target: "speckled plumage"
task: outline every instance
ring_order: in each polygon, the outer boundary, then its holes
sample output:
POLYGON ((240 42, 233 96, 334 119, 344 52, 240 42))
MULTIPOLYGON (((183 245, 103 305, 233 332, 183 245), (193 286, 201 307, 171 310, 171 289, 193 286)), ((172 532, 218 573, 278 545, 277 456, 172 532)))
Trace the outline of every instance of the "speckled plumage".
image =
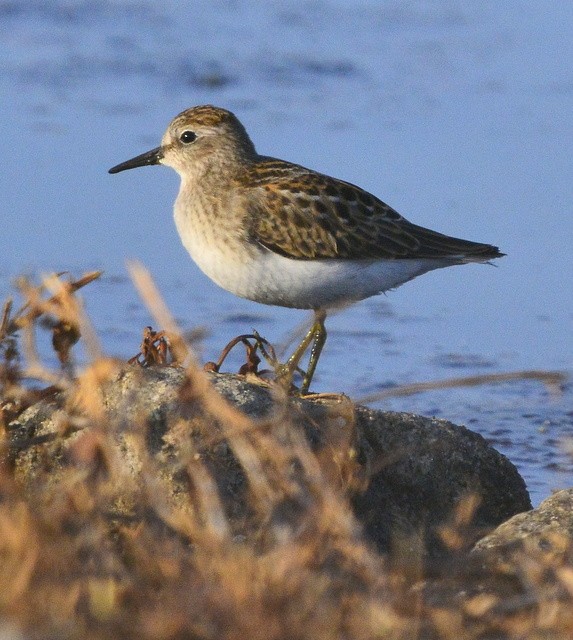
POLYGON ((241 189, 249 190, 257 204, 250 209, 252 237, 270 250, 290 258, 299 259, 317 259, 334 258, 348 260, 377 259, 415 259, 458 258, 486 260, 500 256, 496 247, 446 236, 410 223, 388 205, 359 187, 290 163, 270 158, 262 158, 241 173, 238 181, 241 189))
POLYGON ((282 160, 259 155, 240 121, 230 111, 207 105, 188 109, 174 118, 162 139, 161 146, 111 169, 111 174, 134 167, 161 163, 173 168, 181 175, 181 185, 174 209, 176 225, 184 245, 201 269, 219 285, 240 296, 264 303, 316 310, 323 320, 324 310, 368 297, 395 287, 430 270, 470 262, 485 262, 503 255, 493 246, 450 237, 410 223, 384 202, 357 186, 282 160))

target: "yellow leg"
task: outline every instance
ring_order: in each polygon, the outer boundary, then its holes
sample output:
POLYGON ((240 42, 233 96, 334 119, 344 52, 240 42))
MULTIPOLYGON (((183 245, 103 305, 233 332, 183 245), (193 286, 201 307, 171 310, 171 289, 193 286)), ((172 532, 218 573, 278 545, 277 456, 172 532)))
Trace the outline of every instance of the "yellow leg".
POLYGON ((313 324, 308 332, 286 363, 282 366, 278 372, 278 377, 287 379, 289 383, 292 381, 292 376, 297 369, 300 361, 311 344, 312 343, 309 362, 307 370, 303 376, 303 380, 300 391, 304 395, 308 392, 319 358, 327 337, 327 334, 324 323, 326 316, 326 312, 322 310, 316 310, 313 324))
POLYGON ((313 326, 313 333, 314 341, 311 350, 308 367, 301 387, 301 394, 307 394, 321 353, 327 338, 327 334, 324 322, 327 314, 323 311, 315 311, 315 320, 313 326))

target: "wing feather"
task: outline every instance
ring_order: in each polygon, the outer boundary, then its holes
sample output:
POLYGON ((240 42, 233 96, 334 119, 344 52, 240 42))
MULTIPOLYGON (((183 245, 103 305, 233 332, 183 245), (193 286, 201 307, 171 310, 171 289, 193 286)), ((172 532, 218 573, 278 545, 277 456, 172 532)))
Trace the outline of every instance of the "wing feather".
POLYGON ((304 260, 333 258, 354 260, 361 259, 399 259, 450 258, 454 260, 488 260, 502 255, 496 247, 447 236, 410 223, 387 204, 355 185, 329 177, 290 163, 268 158, 256 164, 242 179, 243 185, 249 187, 246 203, 250 210, 250 238, 272 251, 291 258, 304 260))

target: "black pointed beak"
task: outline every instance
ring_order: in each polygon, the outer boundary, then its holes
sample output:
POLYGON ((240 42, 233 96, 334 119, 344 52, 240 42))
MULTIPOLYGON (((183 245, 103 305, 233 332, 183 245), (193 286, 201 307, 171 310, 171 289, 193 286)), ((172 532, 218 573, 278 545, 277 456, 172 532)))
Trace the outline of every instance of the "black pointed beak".
POLYGON ((163 152, 162 147, 158 147, 149 151, 117 165, 108 170, 111 175, 122 171, 134 168, 151 165, 155 165, 159 163, 163 157, 163 152))

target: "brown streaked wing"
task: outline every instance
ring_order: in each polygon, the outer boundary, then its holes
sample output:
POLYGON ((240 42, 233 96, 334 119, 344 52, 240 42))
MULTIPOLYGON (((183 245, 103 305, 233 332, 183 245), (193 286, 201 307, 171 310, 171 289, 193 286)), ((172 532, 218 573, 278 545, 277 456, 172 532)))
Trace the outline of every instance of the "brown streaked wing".
POLYGON ((249 187, 249 205, 252 218, 250 232, 253 239, 274 252, 295 259, 315 259, 328 258, 351 259, 445 258, 474 257, 486 259, 502 256, 495 247, 446 236, 410 223, 390 207, 371 194, 356 186, 283 161, 268 158, 253 166, 244 177, 243 187, 249 187))

